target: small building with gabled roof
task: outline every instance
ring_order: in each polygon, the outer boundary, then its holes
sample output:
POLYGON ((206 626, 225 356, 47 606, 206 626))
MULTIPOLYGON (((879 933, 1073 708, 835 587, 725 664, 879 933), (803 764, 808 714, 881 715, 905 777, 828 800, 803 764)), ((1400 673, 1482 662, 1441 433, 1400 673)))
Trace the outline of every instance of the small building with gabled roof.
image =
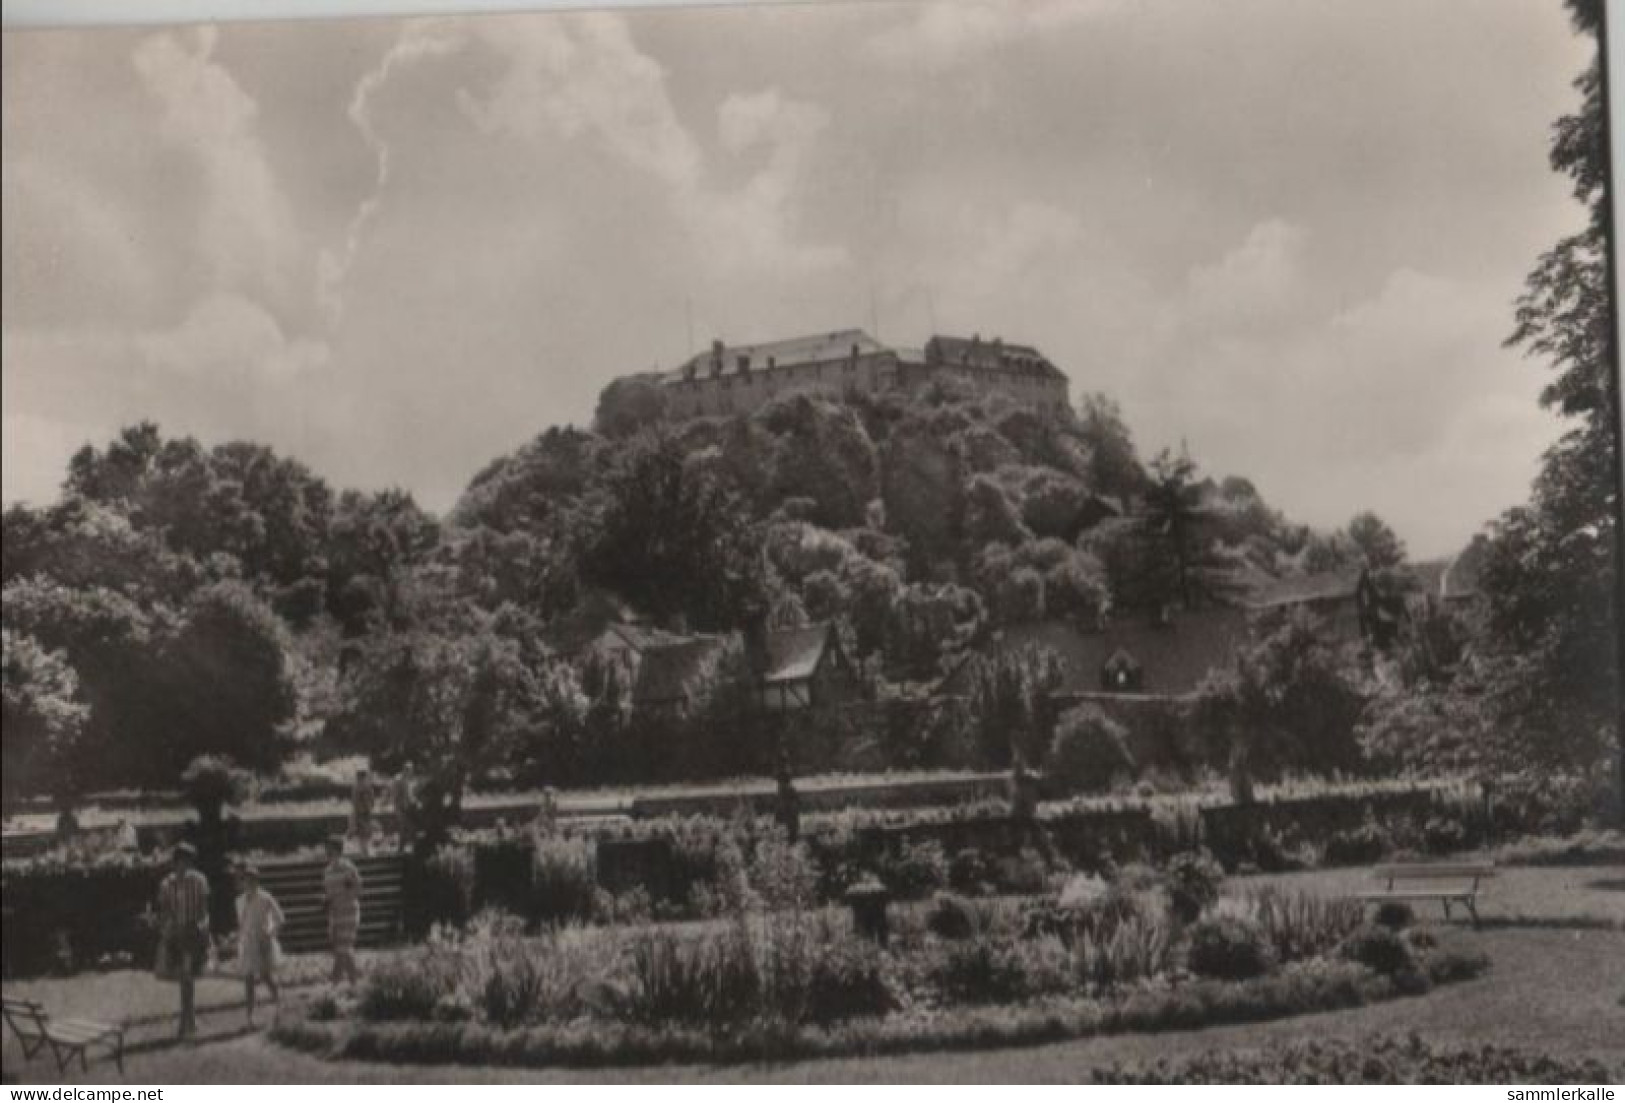
POLYGON ((756 699, 765 711, 780 713, 838 706, 856 699, 860 694, 860 683, 855 668, 846 655, 833 622, 821 622, 801 627, 766 631, 756 690, 756 699))

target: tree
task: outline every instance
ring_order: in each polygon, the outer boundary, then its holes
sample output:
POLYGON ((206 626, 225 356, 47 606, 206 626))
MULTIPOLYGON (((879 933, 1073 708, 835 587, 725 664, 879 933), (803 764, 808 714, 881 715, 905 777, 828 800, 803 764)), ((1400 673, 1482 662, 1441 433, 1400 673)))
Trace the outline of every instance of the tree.
POLYGON ((1155 611, 1171 606, 1188 609, 1228 601, 1236 589, 1236 561, 1219 550, 1212 530, 1217 520, 1205 502, 1209 484, 1196 480, 1196 464, 1184 453, 1177 456, 1165 449, 1154 459, 1138 515, 1104 521, 1082 535, 1081 544, 1105 563, 1116 604, 1155 611))
MULTIPOLYGON (((1625 556, 1620 545, 1619 496, 1621 411, 1610 294, 1609 151, 1600 50, 1575 83, 1583 98, 1578 111, 1557 121, 1550 153, 1552 169, 1571 178, 1574 197, 1587 208, 1587 223, 1540 256, 1516 305, 1516 326, 1507 343, 1545 361, 1553 372, 1540 401, 1564 419, 1565 431, 1544 456, 1528 505, 1510 511, 1494 526, 1482 578, 1491 636, 1500 653, 1496 706, 1499 722, 1517 729, 1539 759, 1568 759, 1571 770, 1596 767, 1573 755, 1599 754, 1608 739, 1616 740, 1616 812, 1625 819, 1625 727, 1621 697, 1625 623, 1625 556)), ((1568 0, 1575 29, 1601 42, 1606 10, 1602 0, 1568 0)))
POLYGON ((164 605, 144 609, 127 596, 102 587, 74 588, 43 577, 15 579, 5 587, 3 601, 6 628, 62 655, 77 675, 78 693, 89 709, 83 734, 69 755, 74 785, 86 788, 172 783, 148 746, 163 731, 163 694, 153 689, 162 684, 159 654, 163 642, 174 629, 175 614, 164 605))
POLYGON ((906 679, 928 679, 940 677, 947 662, 967 647, 986 621, 985 606, 976 592, 953 584, 909 584, 899 590, 893 602, 886 635, 886 658, 896 676, 906 679))
POLYGON ((1353 545, 1365 566, 1374 571, 1396 568, 1402 565, 1406 558, 1405 546, 1394 531, 1374 513, 1366 511, 1358 514, 1349 522, 1346 531, 1349 542, 1353 545))
POLYGON ((828 529, 862 525, 868 503, 879 494, 879 455, 856 413, 843 404, 806 395, 797 395, 766 404, 751 417, 768 431, 772 444, 768 461, 770 503, 803 497, 812 503, 805 518, 828 529))
POLYGON ((1151 590, 1174 600, 1184 609, 1193 609, 1223 591, 1223 567, 1216 567, 1203 545, 1201 528, 1203 519, 1202 487, 1195 481, 1196 465, 1185 452, 1175 456, 1165 448, 1151 462, 1151 479, 1144 496, 1145 510, 1142 522, 1147 552, 1145 568, 1151 590))
POLYGON ((1117 497, 1125 503, 1143 492, 1147 481, 1128 428, 1122 417, 1120 406, 1104 394, 1094 393, 1083 397, 1079 413, 1081 436, 1089 451, 1089 479, 1094 492, 1117 497))
POLYGON ((1254 781, 1273 781, 1289 770, 1323 776, 1360 770, 1364 765, 1354 731, 1364 703, 1361 691, 1347 673, 1349 664, 1312 614, 1296 608, 1274 625, 1265 625, 1263 635, 1237 652, 1227 666, 1211 672, 1199 689, 1194 708, 1197 725, 1218 756, 1228 762, 1233 792, 1238 801, 1250 801, 1254 781))
POLYGON ((906 539, 910 577, 924 577, 936 563, 954 559, 964 515, 964 501, 960 457, 926 421, 912 419, 894 429, 885 446, 882 470, 882 495, 888 528, 906 539))
POLYGON ((658 424, 665 416, 667 402, 661 374, 657 373, 644 373, 615 379, 601 391, 593 421, 595 430, 606 437, 623 438, 658 424))
POLYGON ((171 549, 201 561, 221 553, 237 559, 244 576, 268 588, 286 588, 322 574, 325 542, 332 504, 330 489, 297 461, 280 457, 265 446, 244 442, 225 443, 206 452, 193 438, 165 440, 156 424, 145 422, 125 428, 103 451, 87 446, 71 459, 66 493, 120 512, 136 529, 158 535, 171 549))
POLYGON ((1084 704, 1068 710, 1060 715, 1053 745, 1046 764, 1046 776, 1066 792, 1102 792, 1110 789, 1116 780, 1133 773, 1135 764, 1127 744, 1128 731, 1096 705, 1084 704))
POLYGON ((402 614, 401 585, 411 572, 431 555, 441 540, 440 526, 418 506, 410 494, 398 489, 371 493, 345 491, 338 500, 330 527, 328 548, 327 605, 348 636, 355 637, 398 621, 402 614))
POLYGON ((589 537, 583 567, 589 580, 614 591, 658 620, 669 622, 682 618, 693 628, 711 631, 732 629, 767 598, 761 529, 748 516, 739 497, 702 462, 690 462, 673 438, 661 436, 642 438, 628 445, 607 482, 607 501, 589 537))
POLYGON ((547 696, 533 666, 525 661, 518 643, 485 627, 467 632, 442 632, 434 625, 420 622, 417 626, 371 640, 345 680, 343 705, 331 725, 336 744, 367 754, 388 769, 410 759, 419 779, 412 846, 419 859, 432 853, 460 820, 462 801, 470 782, 518 755, 544 725, 547 696))
POLYGON ((998 768, 1012 765, 1028 769, 1046 760, 1054 734, 1057 714, 1054 697, 1065 677, 1058 655, 1048 648, 1026 646, 974 659, 971 674, 970 707, 985 765, 998 768))
POLYGON ((160 651, 160 682, 165 700, 160 710, 161 728, 145 733, 142 750, 172 778, 199 756, 221 755, 250 770, 269 772, 280 766, 288 746, 288 726, 296 713, 297 697, 289 664, 287 631, 268 606, 243 583, 222 583, 200 589, 190 601, 178 630, 165 642, 160 651))
POLYGON ((1022 521, 1019 506, 1001 484, 989 475, 979 474, 969 479, 964 492, 963 536, 971 547, 980 547, 990 543, 1020 544, 1032 539, 1032 533, 1022 521))
POLYGON ((78 678, 62 653, 47 650, 31 637, 0 629, 0 642, 3 646, 3 665, 0 669, 0 693, 3 697, 2 743, 3 763, 0 779, 6 803, 31 794, 50 793, 62 808, 68 808, 81 791, 77 754, 91 711, 78 694, 78 678))

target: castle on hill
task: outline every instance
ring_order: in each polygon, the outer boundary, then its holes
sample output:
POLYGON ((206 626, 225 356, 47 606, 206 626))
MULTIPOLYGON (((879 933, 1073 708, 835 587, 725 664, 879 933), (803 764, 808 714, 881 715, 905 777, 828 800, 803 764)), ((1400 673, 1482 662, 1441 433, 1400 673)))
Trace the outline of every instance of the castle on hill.
POLYGON ((1069 403, 1068 377, 1034 347, 991 340, 934 335, 922 349, 886 346, 858 328, 756 344, 731 346, 720 340, 676 369, 651 378, 661 388, 665 416, 676 419, 746 413, 783 394, 822 393, 839 396, 880 393, 894 388, 912 389, 936 379, 958 379, 984 391, 1001 393, 1021 404, 1036 409, 1062 409, 1069 403))

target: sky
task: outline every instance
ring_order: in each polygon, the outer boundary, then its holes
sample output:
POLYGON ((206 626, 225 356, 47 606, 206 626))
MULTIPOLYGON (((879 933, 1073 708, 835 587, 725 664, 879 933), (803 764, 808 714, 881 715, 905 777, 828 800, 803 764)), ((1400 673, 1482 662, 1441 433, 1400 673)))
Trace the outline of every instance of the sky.
POLYGON ((1525 272, 1583 214, 1546 161, 1551 122, 1578 103, 1570 83, 1590 57, 1556 0, 953 0, 863 3, 9 32, 3 36, 3 277, 0 316, 4 500, 52 501, 72 452, 142 418, 208 443, 253 438, 296 456, 338 487, 405 487, 430 509, 446 510, 478 469, 553 424, 589 424, 599 390, 617 374, 673 366, 713 338, 739 343, 858 326, 913 347, 937 331, 1035 344, 1070 376, 1074 397, 1101 391, 1119 401, 1143 455, 1186 445, 1205 473, 1244 476, 1292 519, 1330 528, 1369 508, 1389 521, 1417 556, 1446 555, 1519 500, 1561 424, 1535 401, 1547 371, 1502 345, 1525 272))

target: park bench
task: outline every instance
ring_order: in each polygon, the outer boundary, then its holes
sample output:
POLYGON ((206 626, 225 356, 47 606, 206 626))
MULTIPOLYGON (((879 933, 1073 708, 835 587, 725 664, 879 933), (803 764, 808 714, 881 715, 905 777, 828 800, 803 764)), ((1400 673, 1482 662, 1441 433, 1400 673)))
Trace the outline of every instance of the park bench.
POLYGON ((1458 903, 1464 905, 1471 916, 1475 927, 1480 923, 1475 904, 1481 882, 1496 875, 1495 866, 1488 864, 1401 864, 1375 867, 1373 877, 1386 882, 1386 889, 1358 894, 1363 901, 1378 903, 1438 900, 1442 903, 1447 921, 1451 917, 1451 904, 1458 903))
POLYGON ((125 1027, 83 1019, 61 1019, 51 1017, 38 1002, 4 997, 2 1014, 22 1045, 25 1060, 30 1059, 45 1046, 49 1045, 61 1073, 76 1055, 83 1069, 88 1069, 88 1054, 91 1049, 103 1049, 111 1056, 122 1074, 125 1027))

